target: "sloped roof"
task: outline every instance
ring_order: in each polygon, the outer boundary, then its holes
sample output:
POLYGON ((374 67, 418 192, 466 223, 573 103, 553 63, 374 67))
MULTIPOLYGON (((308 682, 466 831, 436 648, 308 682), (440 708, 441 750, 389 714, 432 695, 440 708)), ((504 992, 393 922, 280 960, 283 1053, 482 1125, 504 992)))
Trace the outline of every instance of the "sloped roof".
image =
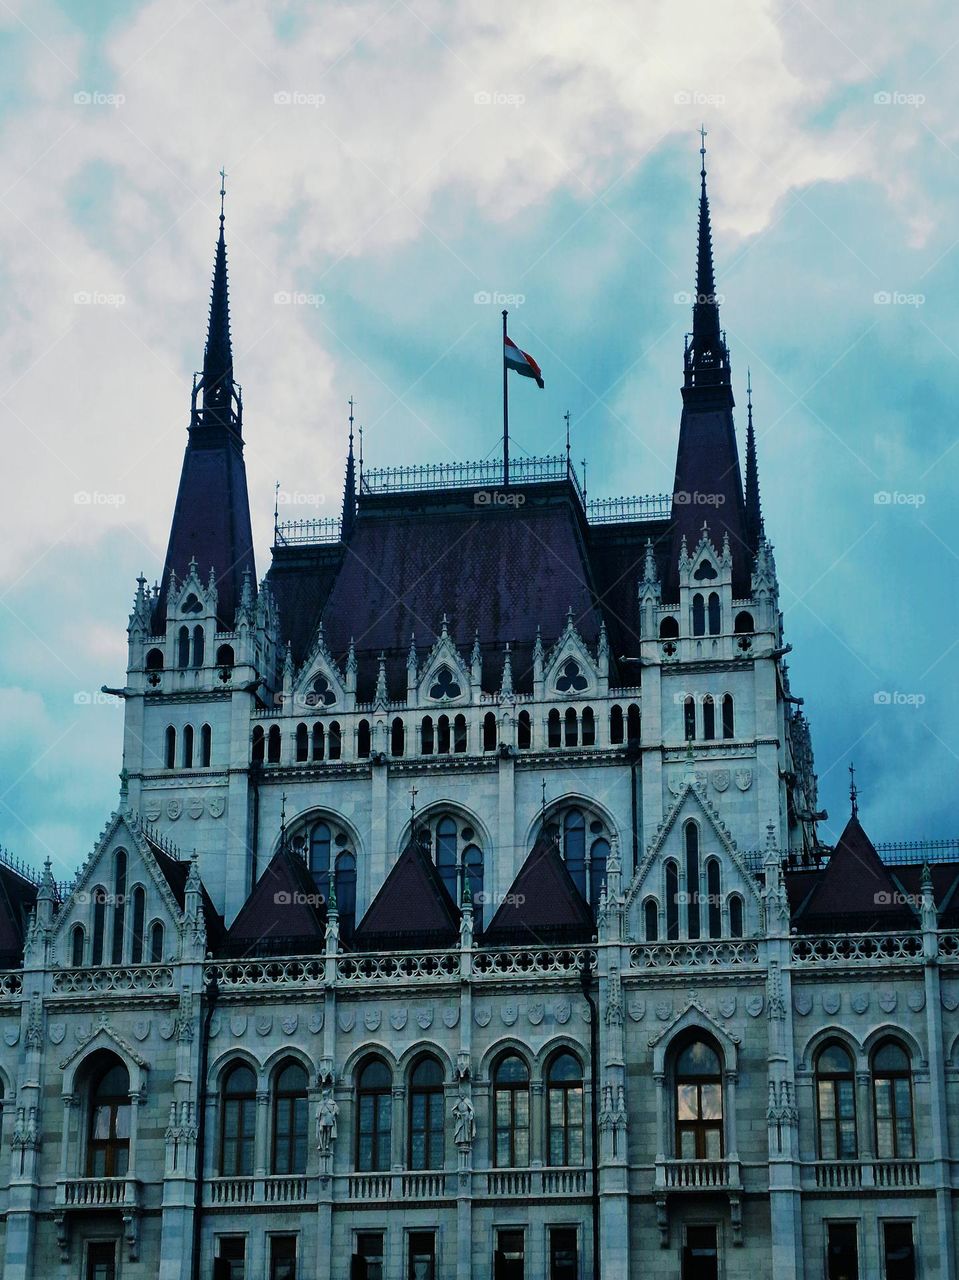
POLYGON ((916 926, 916 914, 903 899, 902 887, 896 883, 891 869, 882 861, 857 818, 854 814, 848 822, 815 886, 802 903, 797 903, 800 927, 826 927, 830 924, 856 918, 856 929, 891 929, 916 926))
POLYGON ((564 942, 587 942, 595 936, 596 928, 591 909, 572 880, 555 839, 544 833, 538 839, 485 931, 483 937, 484 945, 529 945, 564 942))
MULTIPOLYGON (((185 907, 185 889, 190 870, 190 861, 172 858, 153 838, 148 830, 144 829, 143 836, 155 861, 182 911, 185 907)), ((214 950, 224 936, 224 919, 218 912, 205 886, 201 881, 201 900, 206 928, 208 944, 214 950)))
POLYGON ((314 953, 323 949, 325 944, 326 906, 322 891, 315 883, 302 857, 290 851, 284 842, 273 857, 228 930, 221 950, 229 954, 255 955, 305 952, 314 953))
POLYGON ((352 945, 356 951, 406 949, 423 946, 444 947, 455 945, 459 937, 460 914, 448 892, 426 848, 419 841, 411 840, 387 876, 354 934, 352 945))
POLYGON ((0 968, 18 967, 22 964, 24 935, 27 914, 34 906, 37 894, 37 886, 11 868, 0 862, 0 968))

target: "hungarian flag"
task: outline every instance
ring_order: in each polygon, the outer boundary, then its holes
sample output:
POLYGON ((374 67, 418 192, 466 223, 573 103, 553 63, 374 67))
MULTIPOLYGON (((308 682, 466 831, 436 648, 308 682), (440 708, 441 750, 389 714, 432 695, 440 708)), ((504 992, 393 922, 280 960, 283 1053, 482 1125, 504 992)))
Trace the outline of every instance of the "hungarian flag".
POLYGON ((534 379, 540 389, 544 389, 544 382, 540 368, 536 361, 527 353, 518 348, 507 335, 504 339, 504 357, 507 368, 515 371, 523 376, 534 379))

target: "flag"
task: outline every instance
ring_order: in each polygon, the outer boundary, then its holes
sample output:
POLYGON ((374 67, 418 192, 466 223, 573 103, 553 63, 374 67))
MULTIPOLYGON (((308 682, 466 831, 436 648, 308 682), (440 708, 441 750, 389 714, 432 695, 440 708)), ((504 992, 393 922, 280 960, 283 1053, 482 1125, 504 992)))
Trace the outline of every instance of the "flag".
POLYGON ((509 337, 504 335, 504 357, 507 368, 515 371, 523 376, 535 379, 539 389, 544 389, 544 382, 540 368, 536 361, 527 353, 518 348, 509 337))

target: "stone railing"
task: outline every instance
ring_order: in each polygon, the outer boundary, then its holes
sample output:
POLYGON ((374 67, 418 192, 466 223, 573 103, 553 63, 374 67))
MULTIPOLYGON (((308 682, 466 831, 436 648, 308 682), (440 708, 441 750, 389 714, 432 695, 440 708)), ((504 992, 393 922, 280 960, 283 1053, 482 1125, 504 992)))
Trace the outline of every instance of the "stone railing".
POLYGON ((940 958, 944 960, 959 960, 959 932, 953 931, 941 931, 938 935, 938 950, 940 958))
POLYGON ((300 989, 322 987, 325 982, 325 967, 323 958, 304 959, 285 958, 275 959, 224 961, 206 965, 205 978, 215 977, 221 991, 254 988, 291 988, 300 989))
POLYGON ((459 977, 460 968, 459 951, 426 953, 400 953, 377 955, 352 955, 340 956, 337 961, 336 974, 338 980, 348 985, 382 982, 394 984, 410 981, 421 981, 426 982, 459 977))
POLYGON ((389 1201, 393 1199, 393 1179, 391 1173, 356 1173, 348 1175, 348 1197, 350 1201, 360 1201, 364 1202, 379 1201, 389 1201))
POLYGON ((53 991, 57 994, 88 994, 97 995, 102 993, 167 991, 173 987, 173 972, 171 967, 164 965, 137 965, 133 966, 103 966, 60 970, 55 972, 53 978, 53 991))
POLYGON ((858 965, 914 964, 921 962, 923 957, 923 939, 920 933, 877 933, 873 934, 854 934, 795 937, 790 945, 793 966, 858 965))
POLYGON ((804 1181, 811 1181, 818 1190, 836 1191, 842 1193, 872 1188, 887 1190, 900 1190, 921 1187, 921 1163, 917 1160, 879 1160, 831 1161, 823 1160, 806 1167, 807 1177, 804 1181))
POLYGON ((581 971, 586 960, 591 968, 596 966, 596 952, 588 948, 569 947, 565 948, 515 948, 503 950, 474 952, 472 959, 472 972, 479 977, 510 977, 525 978, 550 975, 573 976, 581 971))
POLYGON ((719 969, 740 969, 759 965, 759 945, 756 940, 746 939, 688 942, 669 942, 631 945, 629 966, 631 970, 652 970, 702 968, 719 969))
POLYGON ((139 1206, 139 1183, 132 1178, 87 1177, 58 1181, 56 1203, 58 1208, 90 1210, 139 1206))
POLYGON ((446 1174, 442 1171, 414 1171, 400 1174, 398 1178, 400 1198, 404 1200, 424 1200, 441 1198, 446 1195, 446 1174))
POLYGON ((271 1175, 264 1177, 221 1177, 210 1179, 207 1184, 208 1191, 207 1202, 211 1207, 221 1207, 268 1204, 274 1205, 307 1203, 310 1199, 310 1186, 308 1177, 304 1175, 271 1175))
POLYGON ((7 971, 0 973, 0 997, 18 995, 22 992, 22 977, 20 972, 7 971))
POLYGON ((658 1190, 675 1191, 696 1191, 737 1188, 740 1184, 739 1167, 737 1162, 724 1159, 716 1160, 700 1159, 671 1159, 656 1163, 656 1186, 658 1190))
POLYGON ((531 1168, 494 1169, 485 1172, 486 1193, 489 1197, 498 1199, 539 1198, 546 1196, 577 1196, 590 1194, 590 1172, 583 1166, 531 1168))

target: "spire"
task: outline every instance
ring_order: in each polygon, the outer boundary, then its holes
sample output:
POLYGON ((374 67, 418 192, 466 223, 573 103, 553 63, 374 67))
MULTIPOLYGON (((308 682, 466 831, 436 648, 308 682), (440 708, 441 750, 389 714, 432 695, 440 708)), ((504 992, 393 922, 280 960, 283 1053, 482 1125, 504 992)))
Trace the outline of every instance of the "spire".
POLYGON ((747 428, 745 482, 746 528, 748 542, 753 555, 757 553, 764 531, 761 509, 755 436, 753 417, 751 371, 747 369, 747 428))
POLYGON ((858 803, 858 789, 855 780, 855 767, 852 762, 848 768, 850 776, 850 785, 849 789, 851 813, 851 817, 858 819, 859 808, 858 803))
POLYGON ((703 385, 730 385, 728 353, 720 326, 718 297, 716 291, 712 251, 710 213, 706 182, 706 167, 705 128, 701 126, 701 154, 699 218, 697 260, 696 295, 694 300, 692 341, 687 340, 685 363, 685 384, 687 388, 703 385))
POLYGON ((234 390, 232 348, 230 329, 227 269, 225 238, 225 171, 221 169, 219 232, 215 256, 207 339, 204 355, 202 381, 204 423, 210 416, 221 422, 233 422, 239 431, 240 417, 232 413, 234 390))
POLYGON ((353 445, 354 441, 354 402, 351 395, 349 402, 349 439, 343 502, 341 529, 341 541, 346 542, 352 532, 356 516, 356 482, 353 445))

